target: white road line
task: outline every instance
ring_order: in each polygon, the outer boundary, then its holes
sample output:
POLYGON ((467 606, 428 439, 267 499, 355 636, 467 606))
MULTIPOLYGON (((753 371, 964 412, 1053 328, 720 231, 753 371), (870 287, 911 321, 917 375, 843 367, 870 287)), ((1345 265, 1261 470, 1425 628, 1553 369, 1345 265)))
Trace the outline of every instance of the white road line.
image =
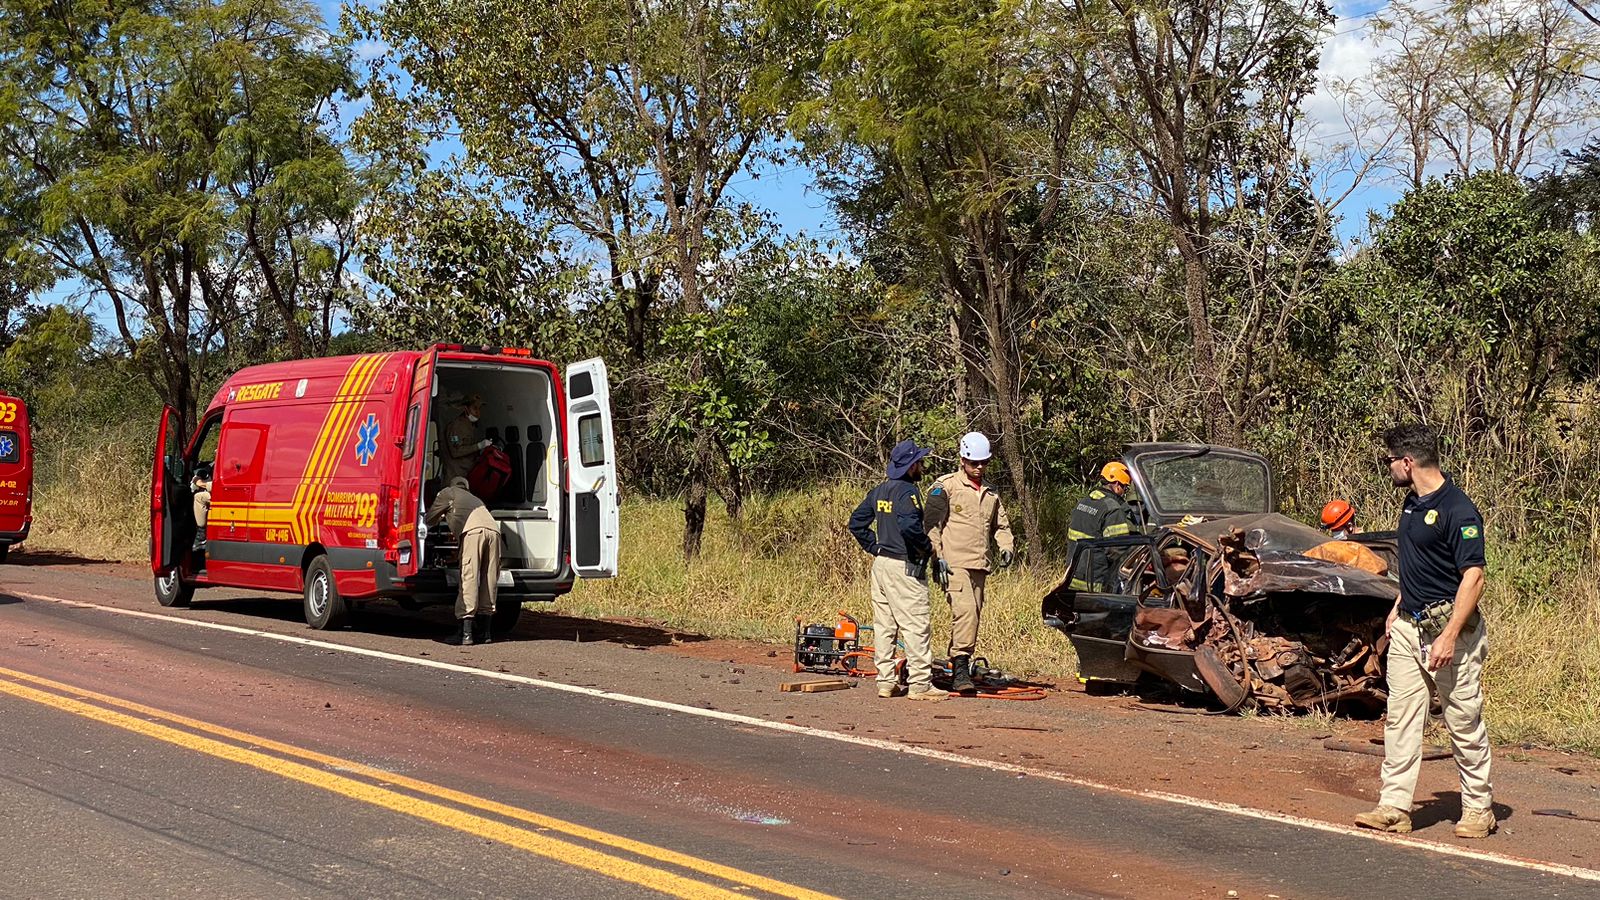
POLYGON ((1101 792, 1234 815, 1451 856, 1600 883, 1600 871, 1457 846, 1415 837, 1403 837, 1309 818, 1174 793, 1122 787, 1067 774, 979 758, 925 747, 698 707, 525 676, 290 635, 20 591, 10 590, 12 596, 132 617, 180 624, 329 650, 636 705, 774 731, 795 734, 1064 783, 1101 792))

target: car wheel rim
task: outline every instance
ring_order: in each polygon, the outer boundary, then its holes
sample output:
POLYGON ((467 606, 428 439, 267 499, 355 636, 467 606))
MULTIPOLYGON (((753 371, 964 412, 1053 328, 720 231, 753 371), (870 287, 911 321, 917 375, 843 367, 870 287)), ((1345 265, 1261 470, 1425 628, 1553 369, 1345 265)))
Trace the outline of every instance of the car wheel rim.
POLYGON ((161 576, 158 580, 158 585, 162 593, 170 595, 175 592, 177 584, 177 573, 174 571, 161 576))
POLYGON ((309 607, 313 618, 321 618, 326 612, 328 605, 328 587, 326 575, 319 573, 314 577, 309 594, 309 607))

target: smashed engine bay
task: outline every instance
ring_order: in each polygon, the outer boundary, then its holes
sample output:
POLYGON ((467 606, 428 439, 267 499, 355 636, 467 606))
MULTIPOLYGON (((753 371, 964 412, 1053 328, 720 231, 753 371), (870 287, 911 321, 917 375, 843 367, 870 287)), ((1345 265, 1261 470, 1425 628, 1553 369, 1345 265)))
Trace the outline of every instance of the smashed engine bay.
POLYGON ((1162 577, 1131 581, 1148 587, 1140 593, 1128 642, 1128 660, 1170 677, 1170 666, 1150 666, 1158 653, 1191 652, 1195 673, 1229 711, 1251 700, 1263 708, 1304 710, 1331 708, 1381 710, 1386 698, 1384 667, 1386 617, 1398 595, 1398 585, 1389 577, 1383 542, 1329 541, 1326 535, 1282 515, 1269 513, 1232 517, 1161 529, 1147 561, 1128 558, 1127 565, 1160 567, 1162 577))

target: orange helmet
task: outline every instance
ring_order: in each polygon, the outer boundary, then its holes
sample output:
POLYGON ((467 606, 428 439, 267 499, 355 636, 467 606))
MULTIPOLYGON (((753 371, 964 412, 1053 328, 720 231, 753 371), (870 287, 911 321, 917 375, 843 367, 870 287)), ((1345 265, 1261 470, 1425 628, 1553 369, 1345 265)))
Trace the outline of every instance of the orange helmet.
POLYGON ((1330 530, 1338 530, 1348 527, 1353 521, 1355 513, 1354 507, 1346 501, 1341 499, 1334 499, 1326 504, 1321 511, 1321 522, 1324 527, 1330 530))
POLYGON ((1102 480, 1109 483, 1113 482, 1127 485, 1131 485, 1131 475, 1126 465, 1119 461, 1112 461, 1104 465, 1100 472, 1102 480))

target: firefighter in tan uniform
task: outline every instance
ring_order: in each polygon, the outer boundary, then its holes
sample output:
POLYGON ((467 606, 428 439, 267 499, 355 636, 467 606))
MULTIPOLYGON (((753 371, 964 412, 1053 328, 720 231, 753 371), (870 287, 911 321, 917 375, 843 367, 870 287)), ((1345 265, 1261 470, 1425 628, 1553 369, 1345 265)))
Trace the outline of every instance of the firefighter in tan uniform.
POLYGON ((208 548, 207 527, 212 500, 213 468, 211 464, 202 462, 197 466, 192 479, 192 505, 196 528, 194 539, 192 545, 195 575, 204 575, 206 571, 206 559, 208 548))
POLYGON ((953 675, 952 691, 965 692, 976 690, 970 675, 984 600, 991 542, 997 545, 999 566, 1010 566, 1016 549, 1008 517, 999 495, 982 480, 991 456, 990 441, 980 432, 970 432, 960 440, 960 469, 937 480, 929 491, 925 517, 929 537, 936 557, 935 574, 949 601, 953 618, 949 654, 953 675))
POLYGON ((469 491, 465 477, 455 477, 437 496, 427 511, 425 519, 430 524, 443 519, 454 534, 459 535, 460 559, 459 591, 455 612, 461 623, 460 634, 450 638, 449 643, 465 646, 491 642, 490 623, 495 611, 500 560, 500 526, 484 503, 469 491))
POLYGON ((464 398, 462 413, 447 426, 442 456, 442 476, 447 484, 456 478, 467 478, 481 451, 490 445, 491 441, 479 438, 477 424, 481 418, 483 401, 481 395, 473 393, 464 398))

